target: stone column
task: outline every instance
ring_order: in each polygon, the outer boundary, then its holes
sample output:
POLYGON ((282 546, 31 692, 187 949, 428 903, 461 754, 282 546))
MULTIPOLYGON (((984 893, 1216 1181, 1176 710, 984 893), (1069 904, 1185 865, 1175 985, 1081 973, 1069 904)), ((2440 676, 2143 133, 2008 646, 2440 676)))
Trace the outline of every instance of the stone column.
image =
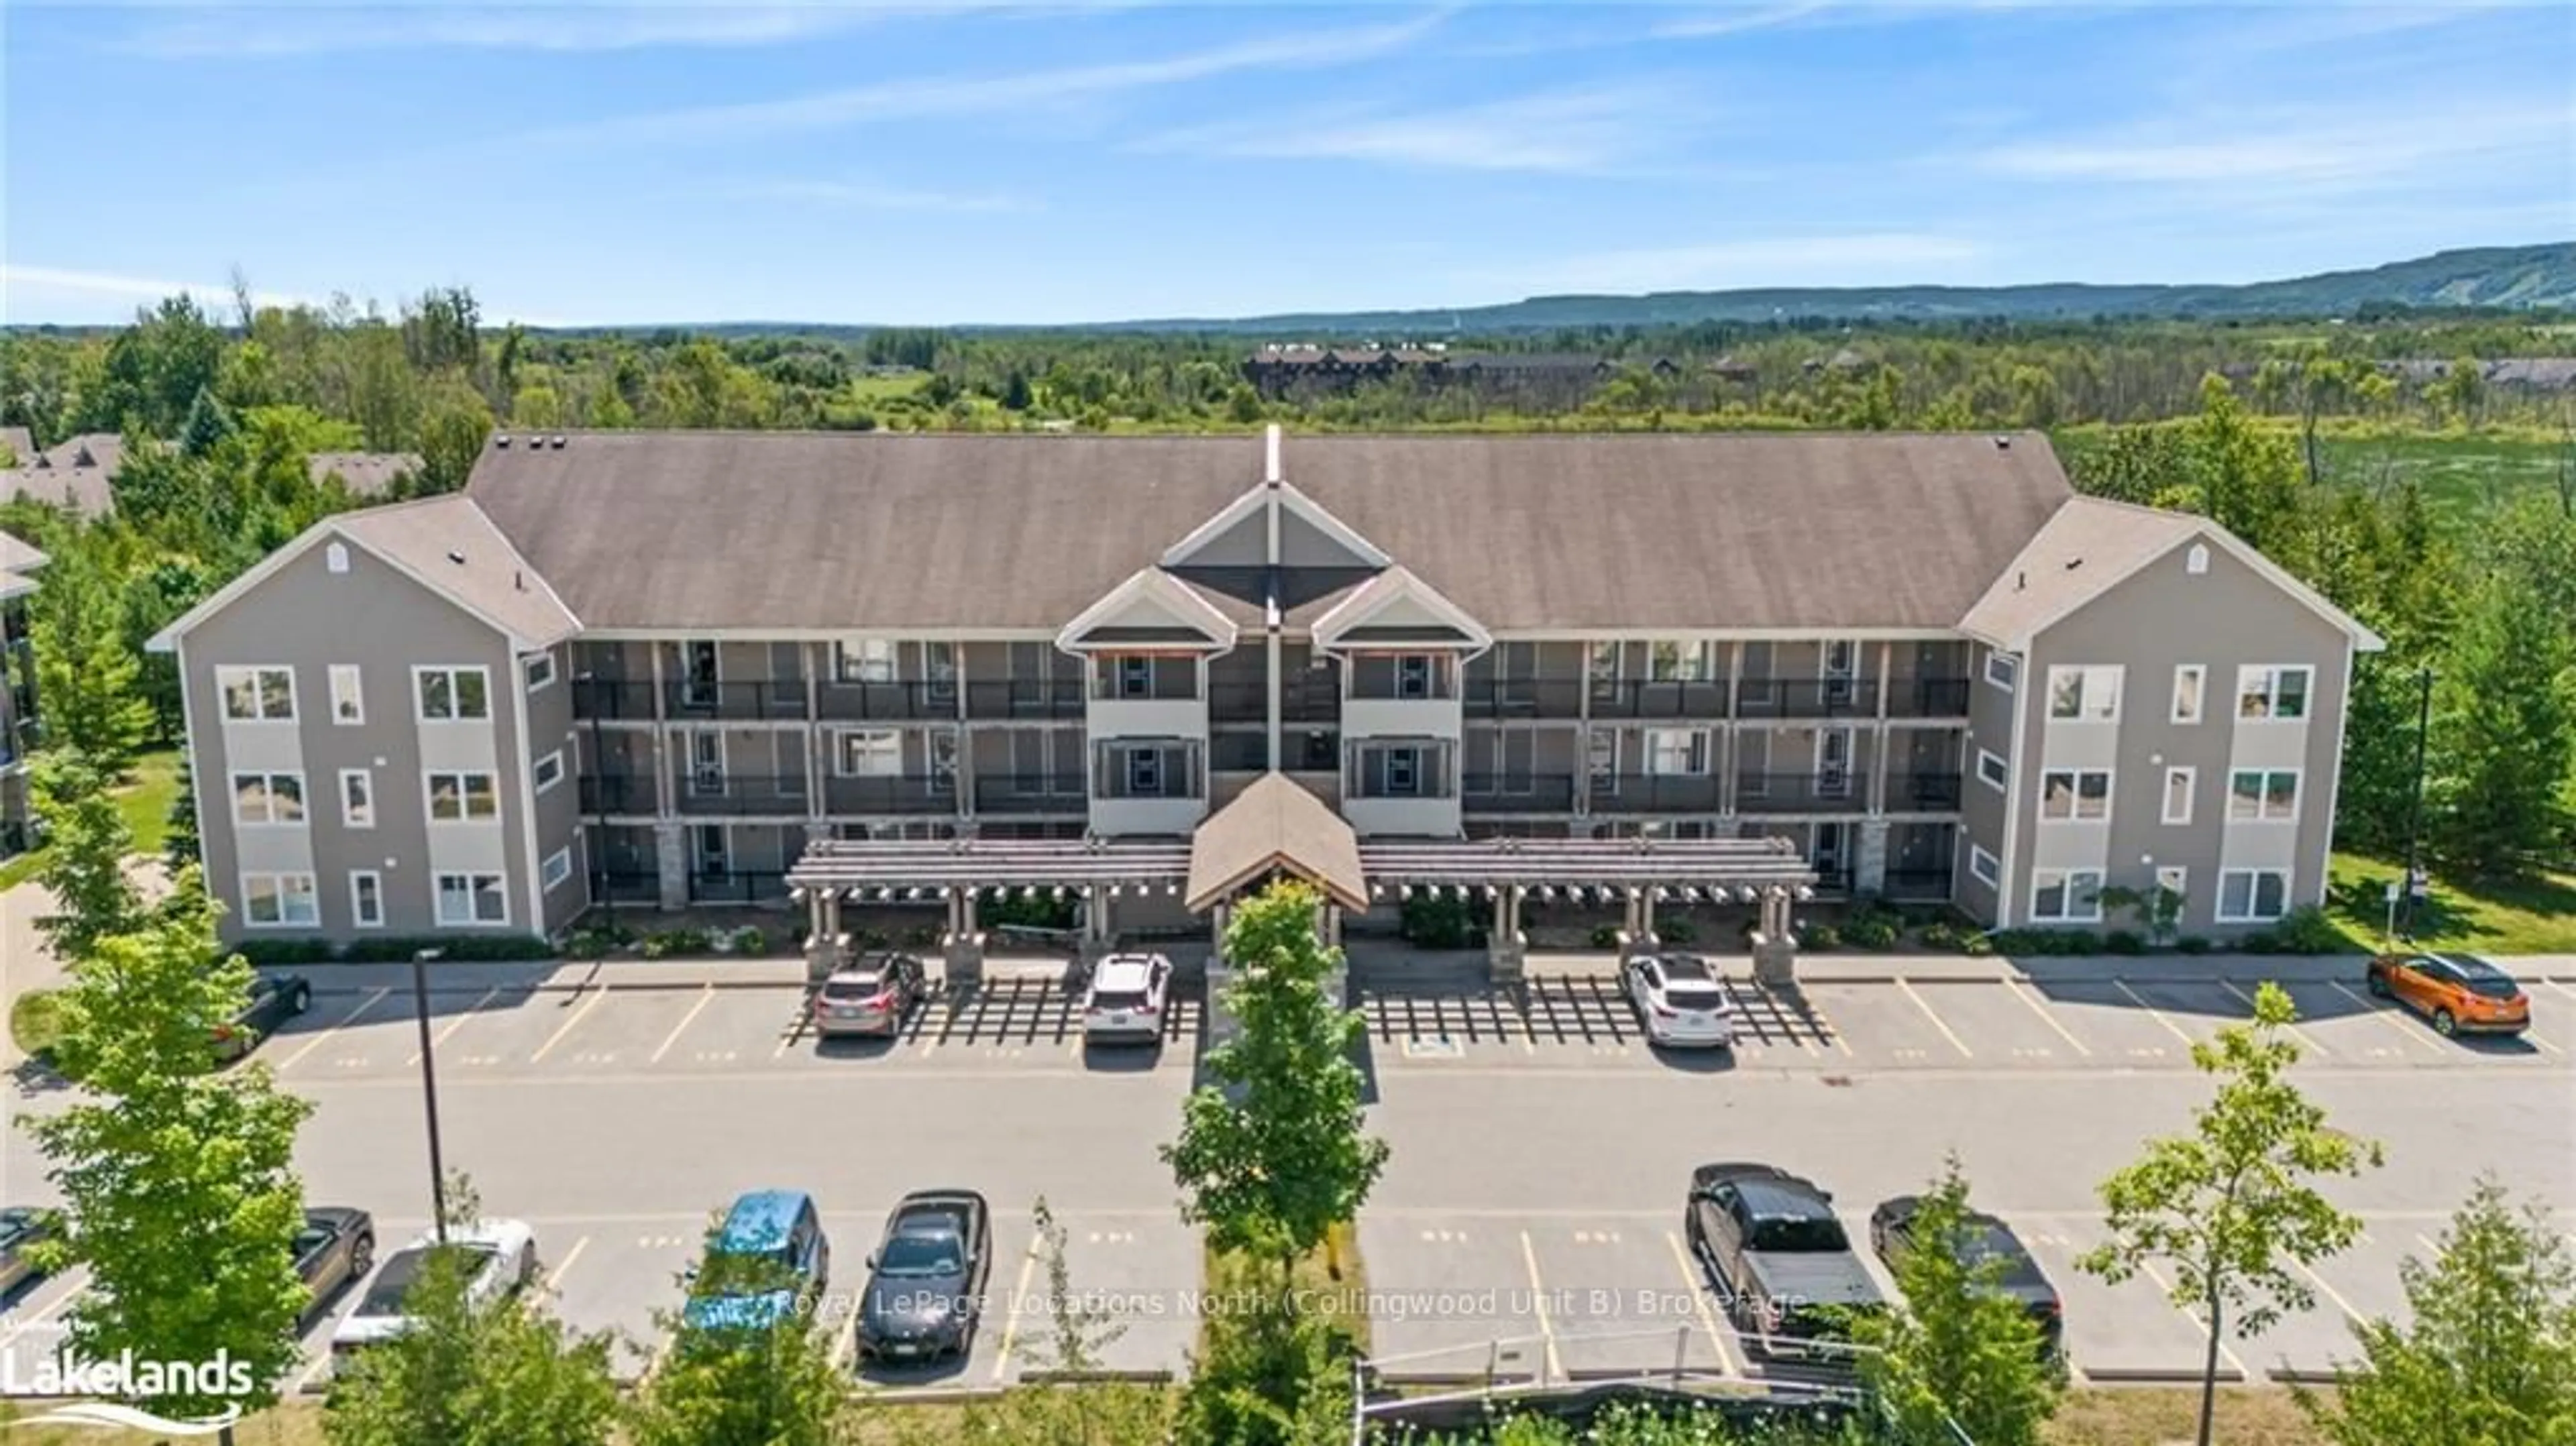
POLYGON ((1518 885, 1503 885, 1497 894, 1495 902, 1495 926, 1489 934, 1489 978, 1497 985, 1517 984, 1524 977, 1526 944, 1521 932, 1520 909, 1521 891, 1518 885))
POLYGON ((662 819, 655 823, 657 876, 660 907, 666 910, 683 909, 689 902, 689 876, 688 837, 685 824, 673 819, 662 819))
POLYGON ((1793 897, 1787 888, 1772 886, 1762 891, 1758 929, 1753 942, 1752 959, 1756 984, 1768 987, 1781 987, 1793 984, 1796 943, 1792 930, 1793 897))
POLYGON ((1108 914, 1109 902, 1103 889, 1096 884, 1083 887, 1086 902, 1084 926, 1080 935, 1080 959, 1087 969, 1114 951, 1114 934, 1108 914))
POLYGON ((983 976, 985 938, 978 926, 976 897, 973 889, 961 887, 948 894, 948 930, 943 939, 944 957, 944 981, 951 990, 979 985, 983 976))
POLYGON ((1890 825, 1884 818, 1872 818, 1859 823, 1855 860, 1854 893, 1864 896, 1874 896, 1884 892, 1890 825))

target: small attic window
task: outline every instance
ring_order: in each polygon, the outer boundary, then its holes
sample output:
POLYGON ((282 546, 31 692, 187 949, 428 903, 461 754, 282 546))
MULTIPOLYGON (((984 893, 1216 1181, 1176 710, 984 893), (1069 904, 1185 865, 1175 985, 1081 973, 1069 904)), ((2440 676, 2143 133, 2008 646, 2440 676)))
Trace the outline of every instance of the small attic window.
POLYGON ((2209 571, 2210 553, 2206 544, 2195 543, 2189 549, 2186 555, 2186 572, 2191 575, 2203 575, 2209 571))
POLYGON ((349 554, 345 544, 335 541, 327 545, 325 553, 326 570, 333 575, 345 574, 349 571, 350 561, 349 554))

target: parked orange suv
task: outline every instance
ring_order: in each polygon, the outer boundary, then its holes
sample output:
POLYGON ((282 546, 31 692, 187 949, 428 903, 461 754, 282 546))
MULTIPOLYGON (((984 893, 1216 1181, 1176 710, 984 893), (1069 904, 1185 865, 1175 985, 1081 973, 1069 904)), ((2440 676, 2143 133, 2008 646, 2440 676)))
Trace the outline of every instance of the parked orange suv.
POLYGON ((2485 959, 2463 954, 2400 954, 2375 957, 2368 966, 2367 983, 2372 995, 2394 999, 2428 1017, 2437 1032, 2447 1037, 2463 1032, 2519 1034, 2531 1023, 2528 996, 2510 975, 2485 959))

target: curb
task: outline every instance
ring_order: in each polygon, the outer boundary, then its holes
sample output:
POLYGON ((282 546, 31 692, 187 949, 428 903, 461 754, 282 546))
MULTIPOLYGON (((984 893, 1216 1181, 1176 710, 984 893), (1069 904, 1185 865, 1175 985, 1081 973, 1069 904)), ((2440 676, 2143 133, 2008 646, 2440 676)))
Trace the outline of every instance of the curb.
MULTIPOLYGON (((2087 1367, 2084 1374, 2091 1383, 2099 1385, 2198 1385, 2203 1375, 2196 1370, 2150 1367, 2087 1367)), ((2214 1377, 2221 1384, 2247 1384, 2247 1373, 2230 1366, 2221 1366, 2214 1377)))

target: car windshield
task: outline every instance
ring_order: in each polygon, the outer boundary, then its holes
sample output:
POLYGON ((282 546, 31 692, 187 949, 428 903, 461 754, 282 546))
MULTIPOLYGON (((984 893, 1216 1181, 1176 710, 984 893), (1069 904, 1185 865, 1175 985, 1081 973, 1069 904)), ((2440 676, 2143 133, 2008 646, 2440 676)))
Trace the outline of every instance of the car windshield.
POLYGON ((920 1276, 954 1274, 962 1268, 962 1252, 956 1236, 944 1235, 900 1235, 889 1241, 880 1256, 879 1272, 888 1276, 920 1276))
POLYGON ((827 981, 823 989, 823 998, 834 1001, 851 1001, 871 997, 879 992, 880 982, 876 975, 834 977, 827 981))
POLYGON ((1661 960, 1661 966, 1668 979, 1676 983, 1708 982, 1714 977, 1705 961, 1694 956, 1667 956, 1661 960))
POLYGON ((2522 991, 2511 976, 2482 960, 2454 958, 2450 963, 2468 989, 2484 998, 2511 999, 2522 991))
POLYGON ((1848 1250, 1848 1242, 1839 1223, 1829 1219, 1770 1219, 1757 1222, 1749 1245, 1755 1250, 1797 1252, 1827 1252, 1848 1250))
POLYGON ((320 1228, 307 1228, 296 1235, 292 1248, 295 1255, 300 1259, 323 1247, 331 1238, 331 1232, 320 1228))
POLYGON ((1093 995, 1092 1008, 1102 1010, 1134 1010, 1142 1007, 1147 997, 1142 990, 1098 990, 1093 995))
POLYGON ((1706 982, 1676 981, 1666 986, 1665 997, 1669 1004, 1677 1009, 1696 1010, 1713 1010, 1722 1007, 1724 1000, 1723 992, 1706 982))

